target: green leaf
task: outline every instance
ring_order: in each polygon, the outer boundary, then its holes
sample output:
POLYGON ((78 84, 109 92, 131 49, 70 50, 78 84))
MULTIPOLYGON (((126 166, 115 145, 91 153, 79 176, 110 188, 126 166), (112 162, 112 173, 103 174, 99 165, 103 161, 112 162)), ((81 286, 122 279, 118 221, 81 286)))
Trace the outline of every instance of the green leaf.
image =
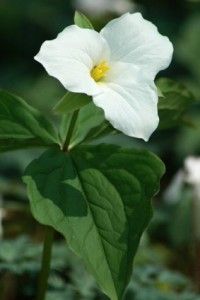
POLYGON ((159 114, 160 120, 159 129, 167 129, 185 123, 185 114, 189 109, 191 105, 194 101, 194 97, 187 89, 185 86, 170 79, 162 78, 157 81, 157 88, 161 91, 162 95, 159 99, 158 110, 159 108, 159 114))
POLYGON ((26 184, 31 205, 31 209, 34 216, 40 223, 51 226, 64 235, 70 248, 83 259, 87 267, 96 279, 103 292, 113 300, 122 299, 122 296, 131 276, 133 259, 136 252, 141 235, 152 217, 151 199, 159 189, 159 181, 164 172, 164 165, 156 156, 148 152, 130 149, 123 149, 117 146, 109 145, 101 145, 97 146, 83 146, 67 153, 62 152, 58 149, 52 149, 47 151, 38 159, 34 161, 28 166, 23 179, 26 184))
POLYGON ((58 102, 54 108, 54 110, 58 113, 67 114, 79 109, 84 106, 91 102, 91 97, 85 94, 81 94, 77 93, 67 92, 67 94, 58 102))
MULTIPOLYGON (((70 149, 74 147, 79 144, 93 141, 93 140, 115 131, 109 123, 109 122, 105 120, 104 114, 103 110, 95 106, 93 102, 90 102, 89 104, 85 106, 80 109, 76 123, 70 142, 70 149)), ((69 126, 71 120, 72 114, 67 114, 62 120, 62 122, 60 128, 60 134, 63 141, 64 141, 66 137, 66 133, 68 132, 69 126)))
POLYGON ((82 28, 90 29, 94 29, 93 25, 92 24, 88 18, 83 14, 77 11, 75 13, 74 19, 74 23, 78 26, 82 28))
POLYGON ((33 108, 25 102, 22 99, 0 89, 0 151, 5 151, 17 149, 24 148, 32 146, 45 146, 54 144, 59 142, 58 139, 57 134, 53 127, 44 117, 40 112, 33 108))

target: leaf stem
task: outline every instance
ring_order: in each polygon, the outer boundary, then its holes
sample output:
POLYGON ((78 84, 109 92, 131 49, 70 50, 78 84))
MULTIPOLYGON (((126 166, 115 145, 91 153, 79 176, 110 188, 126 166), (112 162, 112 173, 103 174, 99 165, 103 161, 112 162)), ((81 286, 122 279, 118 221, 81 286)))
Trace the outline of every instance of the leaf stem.
POLYGON ((78 116, 79 110, 75 110, 72 115, 71 121, 69 127, 65 141, 63 145, 63 148, 62 149, 64 152, 68 150, 68 145, 69 147, 70 140, 74 131, 75 126, 78 116))
POLYGON ((48 282, 48 278, 50 270, 51 257, 53 241, 54 237, 54 229, 48 226, 46 226, 45 231, 45 237, 43 251, 42 257, 42 261, 41 270, 39 275, 38 288, 37 300, 44 300, 47 288, 48 282))
MULTIPOLYGON (((48 226, 46 226, 45 231, 45 237, 43 251, 42 258, 42 262, 41 269, 39 277, 38 288, 37 300, 45 300, 45 298, 48 282, 48 278, 50 270, 51 256, 53 242, 54 234, 54 229, 48 226)), ((79 110, 75 110, 77 111, 74 111, 72 116, 67 134, 62 150, 64 151, 68 151, 69 144, 73 133, 78 116, 79 110)))

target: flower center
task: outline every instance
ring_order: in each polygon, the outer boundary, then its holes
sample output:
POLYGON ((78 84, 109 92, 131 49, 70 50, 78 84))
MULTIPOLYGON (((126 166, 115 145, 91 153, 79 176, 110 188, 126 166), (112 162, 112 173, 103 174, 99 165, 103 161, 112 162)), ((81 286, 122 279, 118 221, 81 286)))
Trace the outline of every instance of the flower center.
POLYGON ((106 76, 106 74, 110 68, 107 63, 108 62, 104 61, 99 64, 100 65, 94 66, 94 67, 91 71, 91 75, 93 79, 97 82, 99 81, 106 76))

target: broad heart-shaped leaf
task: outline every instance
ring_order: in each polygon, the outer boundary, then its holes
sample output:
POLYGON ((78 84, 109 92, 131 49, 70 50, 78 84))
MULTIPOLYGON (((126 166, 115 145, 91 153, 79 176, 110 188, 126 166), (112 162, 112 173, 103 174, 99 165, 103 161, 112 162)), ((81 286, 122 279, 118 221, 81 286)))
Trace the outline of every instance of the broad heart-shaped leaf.
MULTIPOLYGON (((93 102, 86 105, 79 110, 78 116, 74 130, 70 140, 70 144, 69 148, 72 148, 81 143, 90 142, 107 134, 116 132, 109 123, 105 119, 104 115, 103 110, 95 106, 93 102)), ((63 117, 60 129, 60 133, 62 141, 64 141, 66 137, 66 134, 68 131, 72 116, 72 114, 67 114, 63 117)))
POLYGON ((89 96, 85 94, 67 92, 62 99, 58 102, 54 108, 54 111, 58 113, 65 114, 70 113, 81 108, 82 107, 86 105, 92 101, 92 98, 89 96))
POLYGON ((66 153, 62 152, 58 149, 52 149, 47 151, 38 159, 34 161, 28 166, 23 179, 26 184, 33 214, 37 220, 43 224, 52 226, 58 231, 64 235, 70 248, 84 260, 85 264, 96 279, 103 292, 113 300, 121 299, 130 277, 132 270, 133 259, 141 236, 152 216, 151 199, 158 190, 160 179, 164 172, 164 165, 156 156, 148 152, 130 149, 123 149, 117 146, 109 145, 100 145, 96 146, 81 146, 70 152, 66 153))
POLYGON ((187 111, 191 105, 194 101, 193 95, 187 90, 185 86, 170 79, 162 78, 157 81, 157 86, 162 95, 159 99, 158 110, 159 108, 159 116, 160 120, 159 129, 167 129, 176 126, 180 124, 185 123, 184 116, 187 111))
POLYGON ((90 29, 94 29, 93 25, 92 24, 88 18, 83 14, 77 11, 75 13, 74 19, 74 23, 78 26, 82 28, 90 29))
POLYGON ((44 117, 41 113, 29 105, 24 101, 22 99, 0 89, 0 151, 5 151, 28 147, 33 146, 45 146, 54 144, 59 143, 58 139, 57 134, 53 127, 44 117))

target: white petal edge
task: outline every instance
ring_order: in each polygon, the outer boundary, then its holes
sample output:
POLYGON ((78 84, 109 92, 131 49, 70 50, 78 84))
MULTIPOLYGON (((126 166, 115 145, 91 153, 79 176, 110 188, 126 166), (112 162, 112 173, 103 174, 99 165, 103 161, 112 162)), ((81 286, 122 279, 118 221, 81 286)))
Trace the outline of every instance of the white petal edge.
POLYGON ((172 59, 173 51, 173 46, 169 39, 158 32, 157 27, 150 22, 144 19, 140 13, 132 13, 134 14, 127 13, 118 18, 111 21, 102 29, 100 33, 107 41, 111 50, 111 61, 119 61, 134 64, 141 67, 141 71, 145 76, 149 78, 154 79, 157 73, 162 70, 166 69, 169 65, 172 59))
POLYGON ((83 93, 90 95, 95 95, 101 92, 97 83, 91 78, 90 72, 93 66, 101 60, 109 60, 110 54, 109 48, 106 41, 102 38, 100 34, 93 30, 80 28, 75 25, 73 25, 66 28, 53 40, 47 41, 43 43, 39 52, 35 57, 35 59, 42 64, 48 73, 50 75, 58 79, 66 89, 72 92, 83 93))
POLYGON ((150 136, 154 132, 158 125, 159 121, 157 106, 158 99, 157 92, 155 85, 150 86, 145 84, 138 85, 133 88, 135 89, 130 89, 122 87, 120 85, 113 83, 109 83, 103 87, 104 92, 100 94, 93 97, 93 100, 96 106, 102 108, 105 114, 105 118, 111 123, 114 128, 122 132, 126 135, 133 137, 140 138, 148 142, 150 136))

